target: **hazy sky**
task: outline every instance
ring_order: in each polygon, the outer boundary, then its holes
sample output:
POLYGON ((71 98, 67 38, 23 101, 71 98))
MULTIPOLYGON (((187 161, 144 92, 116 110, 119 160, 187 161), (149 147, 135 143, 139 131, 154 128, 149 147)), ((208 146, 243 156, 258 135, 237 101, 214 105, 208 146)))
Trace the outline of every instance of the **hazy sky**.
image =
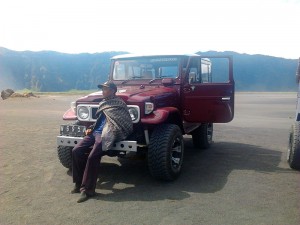
POLYGON ((134 53, 191 53, 210 50, 223 51, 227 50, 251 54, 262 54, 295 59, 300 57, 300 0, 169 0, 55 0, 1 0, 0 5, 0 46, 18 51, 29 50, 33 51, 48 50, 71 53, 114 51, 126 51, 134 53))

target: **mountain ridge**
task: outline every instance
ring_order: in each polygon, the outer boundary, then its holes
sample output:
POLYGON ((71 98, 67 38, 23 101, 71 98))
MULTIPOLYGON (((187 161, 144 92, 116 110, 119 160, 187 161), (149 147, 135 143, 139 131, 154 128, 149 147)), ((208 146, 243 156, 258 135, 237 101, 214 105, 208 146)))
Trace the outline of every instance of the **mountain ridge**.
MULTIPOLYGON (((0 47, 0 90, 8 88, 17 89, 29 89, 35 91, 67 91, 73 89, 84 90, 95 89, 97 84, 107 80, 110 66, 110 58, 116 55, 129 53, 127 52, 121 52, 84 53, 72 54, 53 51, 40 51, 36 52, 30 51, 15 51, 0 47)), ((217 52, 219 51, 209 51, 205 52, 197 52, 197 54, 204 55, 232 55, 234 60, 234 74, 237 91, 296 91, 297 87, 295 80, 295 76, 298 60, 257 54, 253 55, 231 51, 217 52)))

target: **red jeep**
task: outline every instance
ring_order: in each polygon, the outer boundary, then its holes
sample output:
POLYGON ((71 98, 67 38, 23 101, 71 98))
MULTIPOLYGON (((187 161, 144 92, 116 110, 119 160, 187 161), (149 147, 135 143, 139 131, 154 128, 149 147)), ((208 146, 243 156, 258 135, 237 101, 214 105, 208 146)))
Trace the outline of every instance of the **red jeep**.
MULTIPOLYGON (((116 143, 114 148, 108 151, 108 156, 123 156, 130 152, 146 155, 150 173, 153 177, 164 180, 174 180, 180 173, 183 164, 184 148, 183 135, 192 135, 194 147, 198 149, 205 149, 211 146, 213 134, 213 123, 228 123, 234 118, 234 93, 233 62, 231 56, 201 56, 196 54, 186 55, 133 55, 129 54, 113 57, 111 61, 109 80, 114 82, 118 87, 117 95, 125 101, 134 124, 134 131, 127 140, 116 143)), ((63 119, 73 123, 68 125, 61 125, 60 134, 57 138, 58 150, 58 156, 63 166, 71 169, 71 150, 83 137, 85 129, 96 120, 95 113, 102 98, 102 92, 100 91, 79 99, 71 104, 71 108, 63 115, 63 119)))

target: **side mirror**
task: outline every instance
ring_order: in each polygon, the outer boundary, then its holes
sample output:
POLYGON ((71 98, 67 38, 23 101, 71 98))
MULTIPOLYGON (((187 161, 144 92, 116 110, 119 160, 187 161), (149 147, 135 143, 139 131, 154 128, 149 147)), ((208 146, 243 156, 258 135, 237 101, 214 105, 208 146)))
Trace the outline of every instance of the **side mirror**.
POLYGON ((196 82, 196 73, 194 72, 190 72, 189 75, 189 79, 188 77, 189 83, 190 84, 196 82))

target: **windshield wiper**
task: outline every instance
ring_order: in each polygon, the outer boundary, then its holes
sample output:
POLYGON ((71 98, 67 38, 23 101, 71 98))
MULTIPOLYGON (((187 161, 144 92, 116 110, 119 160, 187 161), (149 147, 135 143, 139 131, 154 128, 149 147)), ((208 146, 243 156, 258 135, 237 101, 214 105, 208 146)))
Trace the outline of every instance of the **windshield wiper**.
POLYGON ((124 84, 131 80, 138 78, 142 78, 139 76, 133 76, 129 78, 128 79, 123 81, 121 84, 124 84))
POLYGON ((155 78, 151 80, 150 79, 149 84, 150 84, 159 79, 162 79, 160 78, 155 78))

